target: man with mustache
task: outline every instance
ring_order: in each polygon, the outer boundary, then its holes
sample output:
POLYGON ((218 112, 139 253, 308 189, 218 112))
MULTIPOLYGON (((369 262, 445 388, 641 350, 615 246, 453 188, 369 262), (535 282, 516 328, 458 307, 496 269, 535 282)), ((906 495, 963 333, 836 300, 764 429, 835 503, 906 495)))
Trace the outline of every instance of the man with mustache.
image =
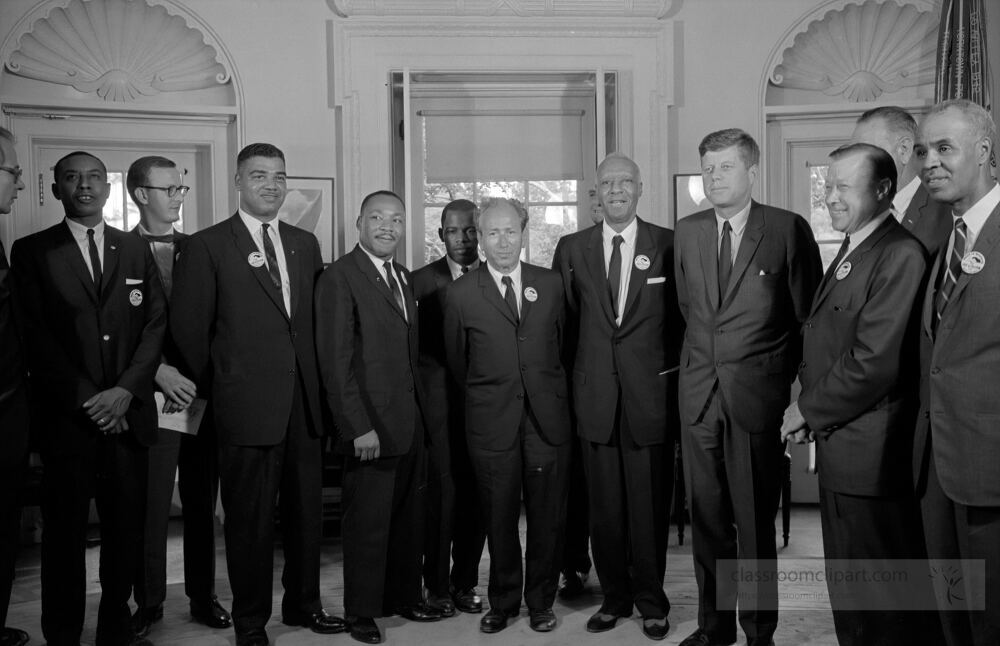
POLYGON ((420 374, 427 397, 426 414, 431 445, 428 455, 428 507, 423 574, 428 603, 449 618, 458 610, 468 613, 482 613, 482 602, 476 589, 479 565, 485 541, 474 477, 464 430, 462 395, 447 370, 443 334, 443 302, 445 289, 455 280, 479 267, 475 218, 478 208, 470 200, 460 199, 449 202, 442 211, 438 235, 447 248, 444 256, 413 273, 413 292, 417 301, 420 327, 420 374))
POLYGON ((253 143, 239 152, 234 180, 239 196, 239 209, 232 217, 188 237, 175 263, 170 328, 182 359, 181 369, 209 399, 208 415, 217 435, 221 498, 226 515, 224 526, 228 572, 233 595, 232 616, 237 646, 266 646, 269 642, 265 627, 272 613, 275 506, 279 503, 284 556, 282 622, 324 634, 344 631, 344 621, 327 613, 321 605, 319 582, 322 499, 321 488, 321 402, 314 341, 313 290, 322 263, 318 241, 313 234, 277 220, 286 192, 285 158, 281 150, 268 143, 253 143))
POLYGON ((393 259, 405 228, 405 206, 400 198, 388 190, 369 194, 362 202, 357 223, 359 244, 325 270, 317 281, 316 298, 319 362, 328 405, 337 429, 337 450, 345 455, 342 508, 345 613, 352 637, 364 643, 379 643, 383 638, 374 618, 398 614, 413 621, 437 621, 443 613, 423 602, 421 584, 425 503, 427 436, 424 418, 424 393, 418 373, 418 316, 408 271, 393 259))
POLYGON ((34 421, 44 465, 41 508, 45 528, 42 539, 42 632, 51 646, 79 645, 85 612, 87 519, 91 496, 95 498, 101 526, 100 582, 102 591, 97 624, 96 644, 103 646, 149 643, 133 635, 128 602, 132 592, 133 570, 141 547, 148 447, 157 441, 157 414, 153 391, 153 376, 160 359, 166 320, 165 300, 155 261, 146 243, 104 223, 103 208, 111 190, 104 162, 88 152, 76 151, 61 158, 54 167, 53 195, 63 204, 65 221, 16 241, 11 254, 17 298, 24 316, 25 347, 37 417, 34 421))

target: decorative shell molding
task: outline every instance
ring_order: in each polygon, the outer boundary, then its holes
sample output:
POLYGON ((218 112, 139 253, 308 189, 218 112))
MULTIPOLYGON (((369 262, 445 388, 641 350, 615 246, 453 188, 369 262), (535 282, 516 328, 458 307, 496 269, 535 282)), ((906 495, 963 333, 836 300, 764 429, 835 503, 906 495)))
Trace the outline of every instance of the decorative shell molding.
POLYGON ((548 16, 571 17, 597 17, 664 18, 672 14, 684 0, 326 0, 331 10, 343 17, 384 16, 516 16, 527 17, 548 16))
POLYGON ((810 23, 807 30, 795 36, 793 44, 784 50, 780 63, 773 69, 769 80, 776 86, 819 91, 832 96, 841 95, 851 102, 869 102, 886 92, 893 92, 907 87, 933 83, 934 79, 938 17, 930 11, 921 11, 912 5, 901 6, 892 0, 880 2, 869 0, 862 5, 849 4, 841 9, 826 13, 822 19, 810 23))
POLYGON ((216 48, 206 43, 202 32, 189 26, 182 17, 169 14, 163 6, 153 6, 142 0, 68 0, 31 23, 19 37, 12 51, 2 57, 7 70, 14 74, 32 79, 71 86, 80 92, 94 93, 109 102, 127 102, 164 92, 197 90, 228 83, 232 72, 221 62, 216 48))

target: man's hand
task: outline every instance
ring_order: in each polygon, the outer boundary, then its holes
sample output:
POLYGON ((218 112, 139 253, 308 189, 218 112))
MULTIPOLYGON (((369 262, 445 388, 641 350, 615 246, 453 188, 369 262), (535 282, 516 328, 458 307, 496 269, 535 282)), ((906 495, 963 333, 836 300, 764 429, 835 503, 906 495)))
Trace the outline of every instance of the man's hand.
POLYGON ((168 414, 181 411, 190 406, 197 394, 195 383, 182 375, 175 367, 162 363, 158 366, 155 376, 155 382, 165 396, 163 412, 168 414))
POLYGON ((370 461, 378 458, 380 454, 380 445, 378 436, 375 430, 372 430, 353 440, 355 455, 363 461, 370 461))
POLYGON ((812 434, 806 427, 806 422, 799 409, 797 401, 790 404, 784 413, 783 422, 781 428, 781 438, 783 442, 788 441, 790 437, 795 443, 804 443, 803 434, 812 434))
POLYGON ((100 392, 92 397, 83 404, 84 411, 103 433, 118 433, 124 430, 128 430, 128 426, 124 419, 125 414, 129 408, 133 395, 123 388, 116 386, 100 392))

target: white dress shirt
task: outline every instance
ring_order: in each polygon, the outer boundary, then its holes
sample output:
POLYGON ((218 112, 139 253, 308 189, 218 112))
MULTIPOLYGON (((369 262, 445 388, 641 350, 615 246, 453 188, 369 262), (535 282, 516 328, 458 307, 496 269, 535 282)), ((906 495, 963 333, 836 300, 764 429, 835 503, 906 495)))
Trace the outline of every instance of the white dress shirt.
POLYGON ((408 321, 408 314, 406 306, 406 300, 402 291, 404 283, 401 278, 393 263, 393 259, 384 260, 371 253, 364 245, 359 243, 358 246, 369 258, 375 266, 379 274, 386 283, 387 289, 389 284, 385 269, 385 262, 389 262, 392 274, 400 290, 400 296, 402 300, 401 307, 403 311, 404 319, 408 321))
MULTIPOLYGON (((606 221, 602 225, 602 230, 606 276, 609 274, 611 256, 614 247, 613 239, 616 234, 622 236, 623 242, 620 247, 621 263, 620 281, 618 298, 619 310, 623 310, 627 297, 635 251, 635 245, 637 233, 637 221, 635 218, 619 233, 609 226, 606 221)), ((620 325, 622 318, 622 312, 617 313, 616 323, 620 325)))
POLYGON ((877 215, 871 220, 865 224, 856 231, 850 234, 850 241, 845 258, 862 244, 892 213, 891 208, 877 215))
POLYGON ((901 221, 915 194, 920 185, 920 181, 918 177, 914 177, 905 187, 898 188, 892 202, 893 214, 897 221, 901 221))
POLYGON ((501 281, 504 276, 510 276, 517 304, 519 317, 522 307, 522 286, 521 263, 519 260, 516 266, 509 274, 504 274, 497 270, 487 262, 487 267, 490 274, 493 278, 502 298, 506 298, 506 288, 501 281))
MULTIPOLYGON (((731 229, 731 264, 735 264, 738 251, 748 221, 751 202, 748 201, 746 205, 738 212, 728 219, 731 229)), ((722 237, 723 227, 726 219, 720 216, 716 210, 715 215, 717 222, 717 255, 721 250, 722 237)))
MULTIPOLYGON (((286 313, 291 314, 290 291, 290 282, 286 259, 279 231, 279 220, 276 216, 266 222, 269 226, 269 235, 273 245, 282 281, 282 295, 286 313)), ((239 209, 240 218, 249 231, 256 246, 265 259, 265 266, 267 263, 266 255, 263 245, 263 222, 239 209)))
MULTIPOLYGON (((90 256, 88 237, 87 232, 89 228, 70 218, 65 216, 64 221, 67 225, 81 252, 85 263, 92 277, 94 274, 90 256)), ((94 238, 103 272, 104 256, 104 238, 105 224, 103 218, 94 228, 94 238)))
MULTIPOLYGON (((450 270, 452 281, 456 280, 464 274, 462 270, 463 266, 456 262, 449 256, 445 255, 445 259, 450 270)), ((471 264, 467 266, 467 271, 471 271, 479 267, 480 263, 478 258, 471 263, 471 264)))
MULTIPOLYGON (((966 236, 965 255, 975 249, 975 243, 988 217, 1000 202, 1000 184, 994 184, 993 188, 982 198, 961 216, 966 226, 966 236)), ((954 245, 954 226, 950 235, 944 262, 949 262, 954 245)), ((953 225, 958 216, 953 213, 953 225)))

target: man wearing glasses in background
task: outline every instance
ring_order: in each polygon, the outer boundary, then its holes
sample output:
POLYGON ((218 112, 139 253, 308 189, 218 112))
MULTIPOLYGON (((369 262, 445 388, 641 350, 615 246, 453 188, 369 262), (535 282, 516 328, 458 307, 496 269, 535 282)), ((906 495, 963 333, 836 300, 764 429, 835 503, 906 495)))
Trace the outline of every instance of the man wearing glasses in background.
MULTIPOLYGON (((192 435, 160 427, 156 444, 149 451, 147 502, 143 544, 136 572, 134 595, 138 607, 133 616, 133 627, 138 636, 148 635, 152 625, 163 618, 163 603, 166 596, 166 553, 167 533, 175 476, 179 467, 178 482, 184 525, 183 541, 185 591, 190 601, 191 616, 197 622, 213 628, 225 628, 231 625, 230 614, 218 602, 214 591, 215 574, 214 510, 219 480, 214 432, 210 423, 205 423, 192 435)), ((189 187, 181 185, 181 172, 173 161, 159 156, 147 156, 134 161, 126 174, 126 187, 140 214, 140 223, 130 232, 148 243, 155 259, 166 297, 170 299, 175 248, 186 235, 174 229, 189 187)), ((179 358, 168 329, 164 342, 163 354, 155 375, 156 389, 164 395, 163 414, 177 413, 188 408, 197 396, 196 384, 176 368, 179 358)))

